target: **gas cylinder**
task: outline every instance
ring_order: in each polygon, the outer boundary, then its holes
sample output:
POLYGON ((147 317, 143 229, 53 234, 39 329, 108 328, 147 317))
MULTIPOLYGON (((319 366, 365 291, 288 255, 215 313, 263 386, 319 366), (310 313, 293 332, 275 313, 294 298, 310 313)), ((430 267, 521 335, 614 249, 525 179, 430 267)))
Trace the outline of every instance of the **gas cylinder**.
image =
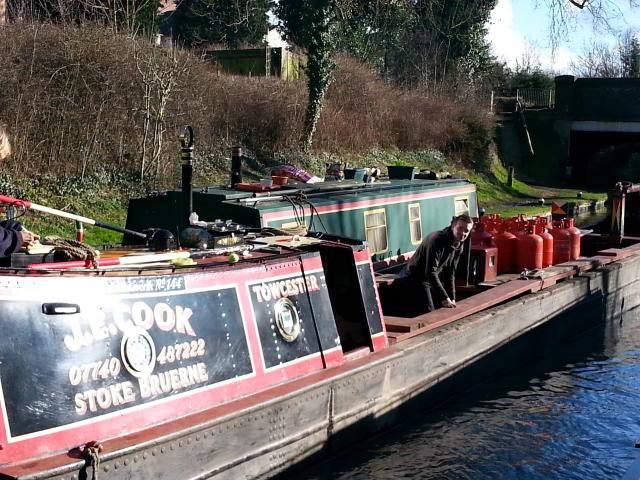
POLYGON ((554 237, 554 252, 553 254, 554 264, 564 263, 571 260, 571 233, 564 227, 564 223, 561 219, 553 222, 553 228, 548 231, 554 237))
POLYGON ((498 233, 493 238, 495 244, 498 249, 497 266, 499 274, 506 273, 511 273, 515 272, 515 263, 516 257, 517 239, 515 235, 505 230, 505 226, 501 224, 498 228, 498 233))
POLYGON ((570 257, 571 260, 576 260, 580 257, 581 243, 581 237, 580 230, 574 226, 574 218, 568 218, 564 220, 564 225, 570 235, 571 240, 570 257))
POLYGON ((553 247, 554 240, 553 236, 548 232, 546 227, 547 223, 547 220, 541 217, 535 226, 536 228, 535 233, 540 236, 543 240, 543 268, 553 265, 553 261, 554 245, 553 247))
POLYGON ((542 268, 543 260, 543 239, 534 233, 532 227, 527 226, 526 232, 517 238, 516 259, 516 265, 517 271, 538 269, 542 268))
POLYGON ((474 225, 474 229, 471 235, 471 242, 473 246, 489 247, 493 247, 493 235, 485 229, 485 225, 482 223, 477 223, 474 225))

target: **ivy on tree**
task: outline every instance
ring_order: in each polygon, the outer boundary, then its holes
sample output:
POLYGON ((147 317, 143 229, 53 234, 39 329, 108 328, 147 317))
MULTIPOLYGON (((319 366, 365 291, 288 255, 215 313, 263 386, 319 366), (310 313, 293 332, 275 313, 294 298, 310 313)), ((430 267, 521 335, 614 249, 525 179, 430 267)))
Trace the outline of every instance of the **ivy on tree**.
POLYGON ((332 74, 336 66, 332 56, 338 45, 337 38, 340 24, 348 18, 352 3, 348 0, 280 0, 277 7, 276 11, 286 38, 300 47, 306 49, 308 57, 306 71, 308 82, 309 97, 305 119, 304 140, 304 147, 306 151, 310 150, 328 87, 333 79, 332 74))

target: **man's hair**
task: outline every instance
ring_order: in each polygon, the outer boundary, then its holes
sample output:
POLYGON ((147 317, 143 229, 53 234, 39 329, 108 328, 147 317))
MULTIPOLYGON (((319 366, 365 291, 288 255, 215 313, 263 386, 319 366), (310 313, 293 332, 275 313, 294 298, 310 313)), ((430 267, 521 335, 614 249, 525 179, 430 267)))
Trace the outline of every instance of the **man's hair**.
POLYGON ((464 213, 453 217, 452 222, 459 222, 468 224, 469 223, 473 223, 473 220, 468 214, 464 213))

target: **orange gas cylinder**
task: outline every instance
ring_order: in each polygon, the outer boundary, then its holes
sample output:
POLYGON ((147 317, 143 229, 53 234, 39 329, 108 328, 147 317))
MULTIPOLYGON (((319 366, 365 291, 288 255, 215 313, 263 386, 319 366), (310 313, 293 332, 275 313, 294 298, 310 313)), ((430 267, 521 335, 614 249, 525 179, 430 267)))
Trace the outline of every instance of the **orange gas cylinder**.
POLYGON ((515 272, 515 266, 517 243, 517 239, 515 235, 505 230, 505 225, 498 226, 498 233, 493 238, 495 244, 498 250, 497 262, 498 274, 515 272))
POLYGON ((553 265, 554 239, 552 235, 547 231, 546 224, 546 219, 540 219, 535 226, 535 233, 541 237, 543 241, 543 268, 553 265))
POLYGON ((490 232, 486 231, 484 223, 477 223, 474 225, 474 229, 471 235, 471 242, 473 246, 486 247, 493 247, 493 236, 490 232))
POLYGON ((569 233, 571 238, 570 259, 572 260, 576 260, 580 257, 581 243, 581 237, 580 230, 574 226, 574 218, 567 218, 564 222, 565 227, 569 233))
POLYGON ((565 228, 562 220, 553 221, 553 228, 548 231, 554 237, 554 255, 553 253, 554 264, 557 264, 567 262, 571 260, 571 233, 565 228))
POLYGON ((528 227, 525 233, 517 238, 516 261, 516 265, 517 271, 538 269, 542 268, 543 260, 543 239, 534 233, 532 227, 528 227))

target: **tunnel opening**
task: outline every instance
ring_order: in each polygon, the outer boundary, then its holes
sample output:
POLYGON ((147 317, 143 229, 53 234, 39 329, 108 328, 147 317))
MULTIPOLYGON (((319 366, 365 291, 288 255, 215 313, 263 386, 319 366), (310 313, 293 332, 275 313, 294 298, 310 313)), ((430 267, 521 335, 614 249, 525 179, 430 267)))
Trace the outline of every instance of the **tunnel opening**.
POLYGON ((621 180, 640 181, 640 132, 613 132, 571 131, 569 158, 573 177, 576 182, 587 186, 605 188, 612 188, 614 183, 621 180))

